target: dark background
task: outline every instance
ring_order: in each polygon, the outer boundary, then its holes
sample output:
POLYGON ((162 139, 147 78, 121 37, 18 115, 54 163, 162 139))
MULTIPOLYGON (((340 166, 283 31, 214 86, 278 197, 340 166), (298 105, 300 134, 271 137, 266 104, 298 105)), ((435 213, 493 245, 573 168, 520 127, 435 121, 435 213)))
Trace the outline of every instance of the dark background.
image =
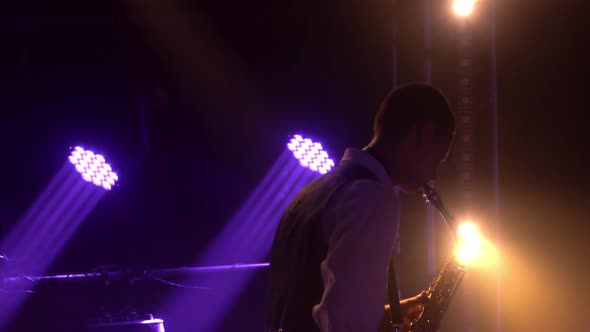
MULTIPOLYGON (((381 0, 340 2, 213 1, 25 2, 2 11, 0 19, 0 91, 2 166, 2 232, 6 234, 63 163, 70 145, 83 144, 104 152, 120 174, 122 185, 105 197, 67 245, 48 273, 89 271, 102 265, 154 268, 190 265, 262 178, 284 147, 285 137, 297 131, 319 138, 337 160, 347 146, 361 147, 370 140, 372 117, 380 101, 392 86, 393 21, 396 25, 399 83, 422 80, 422 2, 381 0)), ((476 211, 480 212, 482 229, 497 243, 502 256, 502 314, 504 331, 546 330, 548 325, 571 331, 588 330, 590 309, 588 223, 590 211, 588 138, 586 120, 588 63, 586 25, 588 9, 583 1, 497 1, 497 54, 500 137, 501 237, 496 238, 491 187, 490 2, 482 0, 470 22, 473 35, 474 99, 477 181, 476 211)), ((33 295, 16 319, 10 330, 63 330, 96 314, 100 306, 117 308, 131 302, 141 310, 154 313, 172 289, 169 285, 149 283, 130 287, 77 286, 49 287, 33 295)), ((400 282, 404 295, 410 296, 427 286, 424 209, 417 198, 404 196, 402 222, 402 265, 400 282)), ((475 326, 478 331, 495 331, 495 278, 489 273, 476 271, 468 277, 447 319, 448 327, 475 326), (467 319, 463 311, 466 302, 478 309, 467 319)), ((450 11, 450 1, 433 1, 433 81, 456 105, 457 21, 450 11)), ((263 271, 258 274, 219 330, 260 331, 266 277, 263 271)), ((441 191, 449 196, 448 205, 456 210, 456 173, 452 157, 441 171, 441 191)), ((447 251, 442 239, 437 255, 442 263, 447 251)), ((182 322, 165 322, 171 331, 182 322)), ((441 239, 448 235, 442 226, 437 228, 441 239)))

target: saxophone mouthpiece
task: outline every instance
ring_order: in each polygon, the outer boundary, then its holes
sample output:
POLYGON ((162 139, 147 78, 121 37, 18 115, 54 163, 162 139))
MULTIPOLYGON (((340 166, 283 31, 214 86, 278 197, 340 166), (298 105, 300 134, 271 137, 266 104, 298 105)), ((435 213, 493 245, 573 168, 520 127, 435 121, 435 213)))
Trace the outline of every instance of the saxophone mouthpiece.
POLYGON ((432 180, 428 181, 421 186, 421 194, 423 195, 427 195, 434 190, 434 189, 436 182, 435 180, 432 180))
POLYGON ((430 181, 421 186, 420 194, 421 196, 427 204, 430 204, 431 202, 430 197, 431 199, 432 194, 434 191, 433 187, 430 185, 430 181))

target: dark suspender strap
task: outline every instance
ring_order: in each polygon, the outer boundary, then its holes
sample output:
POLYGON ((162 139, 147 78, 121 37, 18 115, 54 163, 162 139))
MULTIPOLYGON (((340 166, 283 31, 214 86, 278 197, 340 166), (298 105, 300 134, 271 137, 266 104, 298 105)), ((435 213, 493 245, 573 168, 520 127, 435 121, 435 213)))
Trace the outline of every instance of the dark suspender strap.
MULTIPOLYGON (((397 325, 403 323, 403 317, 402 317, 397 284, 396 275, 394 267, 394 257, 393 253, 392 253, 390 262, 388 268, 387 293, 387 297, 389 301, 390 307, 390 316, 392 324, 397 325)), ((364 150, 373 157, 385 167, 384 161, 377 151, 371 147, 366 147, 364 150)))
POLYGON ((391 321, 393 325, 398 325, 403 323, 403 318, 402 316, 400 302, 397 285, 396 275, 394 267, 394 258, 393 254, 392 254, 388 269, 387 294, 390 306, 390 311, 391 321))

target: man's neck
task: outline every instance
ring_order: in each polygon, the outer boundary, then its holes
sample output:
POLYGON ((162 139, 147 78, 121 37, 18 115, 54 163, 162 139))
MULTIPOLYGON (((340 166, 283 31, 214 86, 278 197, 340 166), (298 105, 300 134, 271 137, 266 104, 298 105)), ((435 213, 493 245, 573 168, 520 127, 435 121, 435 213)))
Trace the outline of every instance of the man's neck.
POLYGON ((377 149, 371 146, 368 146, 363 149, 363 150, 367 152, 369 154, 375 159, 382 165, 389 176, 391 176, 391 172, 389 170, 387 166, 387 164, 383 158, 380 152, 377 151, 377 149))
POLYGON ((380 146, 372 142, 362 149, 369 154, 374 158, 382 165, 386 172, 389 176, 392 182, 392 185, 396 185, 396 176, 395 167, 392 167, 393 163, 390 161, 388 159, 380 146))

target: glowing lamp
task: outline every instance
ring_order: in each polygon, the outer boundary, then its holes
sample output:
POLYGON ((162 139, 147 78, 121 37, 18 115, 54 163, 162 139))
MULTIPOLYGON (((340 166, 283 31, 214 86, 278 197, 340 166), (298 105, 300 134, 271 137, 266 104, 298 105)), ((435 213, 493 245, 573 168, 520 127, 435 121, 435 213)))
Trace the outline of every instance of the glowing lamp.
POLYGON ((457 16, 464 17, 470 16, 473 11, 474 7, 474 6, 477 0, 454 0, 452 6, 453 10, 457 16))
POLYGON ((83 149, 84 148, 78 146, 73 148, 68 159, 74 166, 84 180, 107 190, 111 190, 118 182, 118 175, 113 170, 102 155, 96 154, 92 151, 83 149))
POLYGON ((315 142, 308 138, 305 138, 300 135, 294 135, 287 145, 287 148, 292 152, 294 157, 299 161, 300 165, 320 174, 324 174, 331 170, 335 165, 334 161, 330 159, 328 153, 324 150, 322 145, 318 142, 315 142))
POLYGON ((458 245, 456 249, 457 257, 462 264, 468 265, 474 261, 478 256, 480 252, 482 244, 481 243, 481 239, 478 228, 474 223, 470 222, 465 222, 460 224, 458 228, 458 245))

